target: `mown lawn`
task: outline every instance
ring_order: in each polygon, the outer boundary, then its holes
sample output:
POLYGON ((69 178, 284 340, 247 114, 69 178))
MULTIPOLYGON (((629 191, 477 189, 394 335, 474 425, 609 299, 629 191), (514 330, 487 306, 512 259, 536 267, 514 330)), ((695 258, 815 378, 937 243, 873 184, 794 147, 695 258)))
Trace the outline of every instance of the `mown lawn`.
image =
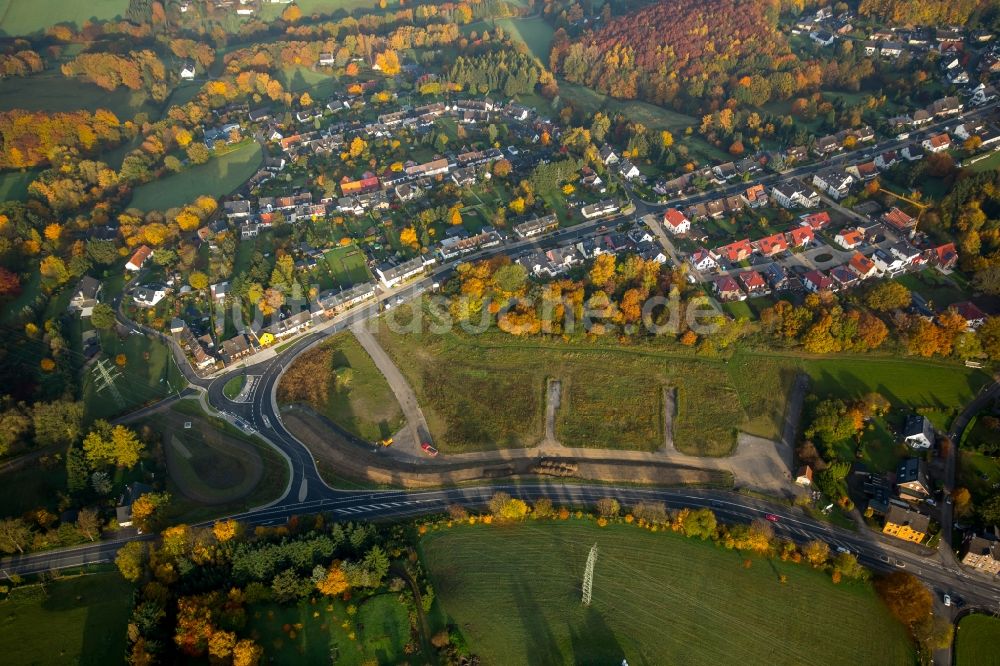
POLYGON ((1000 619, 991 616, 979 614, 973 614, 961 619, 955 638, 955 666, 987 666, 1000 664, 1000 653, 996 648, 1000 643, 1000 619))
POLYGON ((158 116, 159 107, 151 103, 147 104, 148 96, 140 91, 132 91, 124 87, 111 91, 106 91, 83 79, 64 77, 59 71, 47 71, 30 77, 13 77, 0 81, 0 110, 21 109, 54 112, 107 109, 115 113, 123 123, 140 111, 146 111, 154 117, 158 116))
POLYGON ((347 287, 371 280, 371 275, 367 266, 365 254, 354 244, 344 247, 340 247, 327 251, 324 255, 324 259, 333 278, 339 287, 347 287))
POLYGON ((632 526, 614 525, 602 529, 590 522, 571 520, 567 522, 534 522, 505 526, 462 526, 426 535, 419 544, 442 609, 462 631, 472 651, 489 664, 542 663, 635 664, 805 664, 913 664, 914 654, 902 626, 892 619, 867 583, 833 584, 827 575, 801 565, 751 558, 751 568, 743 568, 744 554, 667 532, 652 533, 632 526), (592 606, 580 604, 581 582, 588 551, 596 543, 599 551, 594 577, 592 606))
POLYGON ((47 593, 40 598, 10 599, 0 602, 0 649, 6 664, 75 664, 101 666, 122 663, 126 645, 127 622, 129 617, 131 587, 116 571, 61 579, 47 584, 47 593))
POLYGON ((832 357, 828 359, 808 359, 801 362, 813 381, 811 391, 823 397, 838 397, 844 399, 857 399, 870 392, 877 392, 890 401, 894 407, 927 407, 945 409, 959 408, 969 401, 982 386, 989 382, 989 377, 985 372, 954 364, 927 362, 915 359, 873 357, 869 359, 832 357))
POLYGON ((998 492, 994 486, 1000 483, 1000 459, 978 453, 966 451, 960 451, 958 471, 959 478, 958 485, 969 489, 974 503, 983 502, 998 492))
POLYGON ((162 211, 192 202, 200 195, 219 197, 230 194, 241 186, 256 172, 262 161, 261 146, 255 142, 248 140, 225 154, 211 159, 206 164, 196 165, 162 179, 139 186, 134 191, 130 206, 144 211, 155 210, 162 211))

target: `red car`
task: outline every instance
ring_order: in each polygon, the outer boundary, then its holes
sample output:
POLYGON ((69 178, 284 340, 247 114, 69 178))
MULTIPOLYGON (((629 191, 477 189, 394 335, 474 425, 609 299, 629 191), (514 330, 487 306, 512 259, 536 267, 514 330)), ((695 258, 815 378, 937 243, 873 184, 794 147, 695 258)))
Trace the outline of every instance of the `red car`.
POLYGON ((779 522, 780 518, 777 515, 770 513, 766 514, 765 513, 765 517, 768 521, 775 522, 779 522))
POLYGON ((431 444, 427 442, 423 442, 421 445, 422 450, 427 454, 432 457, 438 456, 438 450, 431 445, 431 444))

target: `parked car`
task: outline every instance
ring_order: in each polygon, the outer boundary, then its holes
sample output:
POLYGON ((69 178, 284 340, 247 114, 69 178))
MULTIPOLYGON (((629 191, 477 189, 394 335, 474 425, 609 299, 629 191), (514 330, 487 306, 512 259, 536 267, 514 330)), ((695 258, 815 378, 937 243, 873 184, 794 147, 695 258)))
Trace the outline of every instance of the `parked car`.
POLYGON ((421 445, 422 450, 428 455, 435 458, 438 454, 438 450, 431 445, 431 444, 427 442, 423 442, 421 445))
POLYGON ((946 607, 950 607, 952 604, 952 600, 949 594, 944 594, 943 597, 943 602, 946 607))

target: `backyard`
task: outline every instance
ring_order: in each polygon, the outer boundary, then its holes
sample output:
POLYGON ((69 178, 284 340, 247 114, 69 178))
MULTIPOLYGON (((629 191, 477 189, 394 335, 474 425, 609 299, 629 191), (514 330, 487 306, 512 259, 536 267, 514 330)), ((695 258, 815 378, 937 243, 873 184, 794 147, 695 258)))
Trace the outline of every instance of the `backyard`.
POLYGON ((356 245, 352 244, 347 246, 337 248, 327 251, 324 255, 324 260, 328 271, 337 287, 344 288, 371 280, 371 275, 367 267, 365 255, 356 245))
POLYGON ((527 523, 505 526, 462 526, 424 536, 420 547, 441 607, 450 622, 460 627, 472 650, 487 663, 554 663, 635 664, 799 664, 815 662, 819 654, 823 664, 913 664, 914 655, 902 626, 892 619, 867 583, 832 584, 828 575, 800 565, 751 557, 749 569, 743 564, 747 555, 668 532, 651 532, 617 523, 602 529, 590 522, 565 522, 527 523), (593 584, 593 603, 589 608, 580 604, 580 586, 588 551, 594 543, 599 549, 593 584), (833 621, 809 621, 819 607, 833 621))
POLYGON ((230 194, 241 186, 256 172, 262 161, 261 145, 253 141, 246 141, 211 159, 207 163, 193 166, 157 181, 141 185, 135 189, 130 206, 146 211, 153 210, 165 210, 191 203, 200 195, 219 197, 230 194))
POLYGON ((61 578, 42 586, 34 586, 18 591, 19 598, 0 601, 0 642, 6 664, 75 664, 101 666, 121 662, 125 649, 132 587, 115 571, 106 573, 61 578))

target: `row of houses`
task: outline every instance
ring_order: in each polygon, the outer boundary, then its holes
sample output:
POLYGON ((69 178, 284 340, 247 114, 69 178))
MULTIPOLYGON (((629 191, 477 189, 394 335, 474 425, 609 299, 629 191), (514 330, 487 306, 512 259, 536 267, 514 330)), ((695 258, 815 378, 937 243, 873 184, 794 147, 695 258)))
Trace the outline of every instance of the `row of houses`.
POLYGON ((526 254, 514 259, 530 273, 539 278, 553 278, 566 273, 570 269, 603 254, 634 254, 646 260, 662 264, 667 262, 667 258, 662 249, 649 232, 640 227, 627 233, 616 233, 583 240, 574 245, 526 254))

